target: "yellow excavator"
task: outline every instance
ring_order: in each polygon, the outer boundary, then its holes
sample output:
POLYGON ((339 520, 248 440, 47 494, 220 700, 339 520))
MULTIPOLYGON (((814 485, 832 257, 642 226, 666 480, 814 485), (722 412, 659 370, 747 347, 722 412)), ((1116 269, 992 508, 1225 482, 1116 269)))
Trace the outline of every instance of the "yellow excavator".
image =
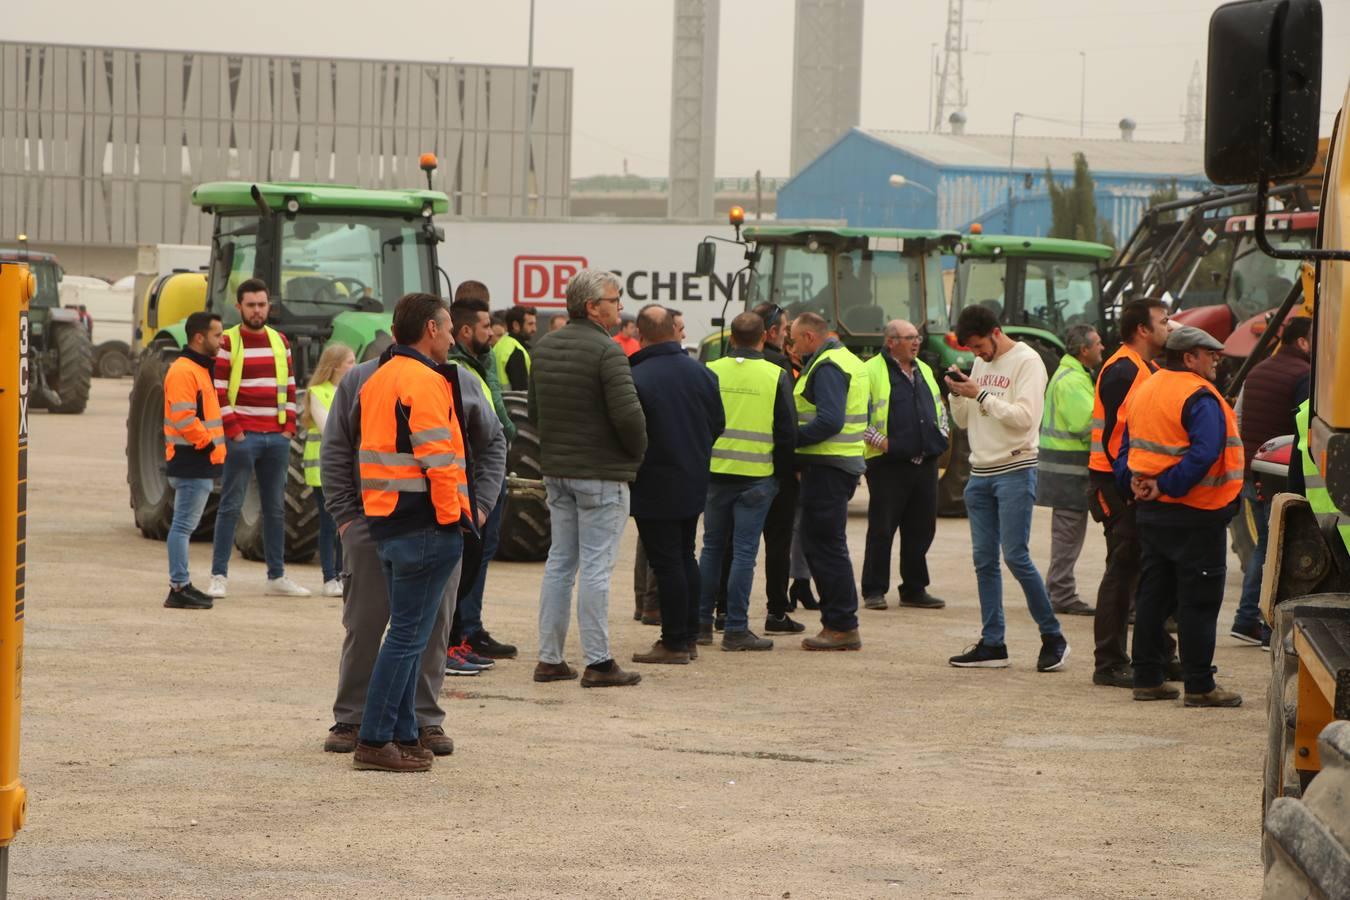
POLYGON ((1268 700, 1268 746, 1264 771, 1263 850, 1266 898, 1350 898, 1350 314, 1350 131, 1344 118, 1350 95, 1337 118, 1321 182, 1320 225, 1315 249, 1289 252, 1275 250, 1265 236, 1266 192, 1273 181, 1305 176, 1317 161, 1321 112, 1322 8, 1319 0, 1243 0, 1217 8, 1210 21, 1205 162, 1207 176, 1218 185, 1255 185, 1258 194, 1255 230, 1258 246, 1272 257, 1302 259, 1313 268, 1307 280, 1314 320, 1313 389, 1292 466, 1304 481, 1306 496, 1282 493, 1273 500, 1262 592, 1263 609, 1272 627, 1272 674, 1268 700))

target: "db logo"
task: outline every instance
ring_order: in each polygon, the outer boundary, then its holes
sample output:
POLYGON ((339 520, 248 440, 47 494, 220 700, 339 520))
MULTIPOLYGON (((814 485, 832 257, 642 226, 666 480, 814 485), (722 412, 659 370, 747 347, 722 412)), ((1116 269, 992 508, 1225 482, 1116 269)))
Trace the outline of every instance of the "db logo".
POLYGON ((567 285, 573 275, 587 266, 587 258, 580 257, 516 256, 514 262, 514 303, 548 307, 565 305, 567 285))

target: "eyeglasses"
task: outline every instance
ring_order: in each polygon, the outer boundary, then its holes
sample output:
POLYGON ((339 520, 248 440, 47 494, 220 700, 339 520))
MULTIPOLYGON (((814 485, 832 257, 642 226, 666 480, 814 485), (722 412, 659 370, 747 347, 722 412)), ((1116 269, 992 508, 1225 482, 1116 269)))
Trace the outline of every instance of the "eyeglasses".
POLYGON ((599 303, 602 302, 613 302, 617 305, 622 306, 621 302, 623 294, 621 289, 616 296, 610 297, 603 297, 594 298, 593 302, 599 303))
POLYGON ((909 335, 897 335, 895 339, 902 341, 917 341, 921 339, 921 335, 917 333, 909 335))

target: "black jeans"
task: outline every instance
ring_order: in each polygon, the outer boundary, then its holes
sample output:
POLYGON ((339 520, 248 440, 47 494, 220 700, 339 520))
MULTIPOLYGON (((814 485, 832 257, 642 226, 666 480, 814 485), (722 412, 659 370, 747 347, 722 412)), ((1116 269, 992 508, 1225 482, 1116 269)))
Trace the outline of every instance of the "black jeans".
POLYGON ((1091 472, 1092 491, 1091 506, 1094 517, 1103 523, 1107 548, 1106 565, 1098 591, 1094 620, 1095 668, 1099 673, 1131 663, 1127 649, 1128 615, 1138 587, 1141 550, 1134 505, 1125 503, 1110 476, 1103 473, 1091 472))
POLYGON ((925 556, 935 536, 938 480, 936 460, 931 459, 917 465, 908 461, 876 460, 869 464, 866 473, 869 491, 868 524, 861 584, 863 597, 884 597, 889 591, 892 550, 897 529, 900 533, 900 598, 923 597, 930 582, 925 556))
POLYGON ((858 598, 847 540, 848 503, 856 489, 858 477, 835 467, 808 463, 801 468, 800 494, 802 547, 819 596, 822 626, 839 632, 857 629, 858 598))
MULTIPOLYGON (((764 572, 767 614, 773 617, 781 617, 787 614, 789 609, 790 554, 795 517, 799 494, 799 486, 795 475, 778 479, 778 491, 768 512, 763 531, 764 555, 764 572)), ((725 616, 726 611, 726 590, 732 556, 730 540, 728 541, 716 603, 717 614, 725 616)))
POLYGON ((639 535, 656 578, 662 618, 661 641, 668 650, 687 650, 697 638, 700 585, 699 569, 695 555, 695 539, 699 515, 680 520, 640 518, 635 519, 639 535))
POLYGON ((1141 530, 1142 556, 1133 645, 1135 687, 1156 687, 1163 683, 1166 662, 1170 659, 1165 622, 1169 615, 1176 615, 1181 665, 1186 693, 1207 693, 1215 688, 1212 669, 1218 615, 1224 594, 1227 553, 1227 527, 1220 523, 1179 527, 1161 526, 1151 522, 1141 530))

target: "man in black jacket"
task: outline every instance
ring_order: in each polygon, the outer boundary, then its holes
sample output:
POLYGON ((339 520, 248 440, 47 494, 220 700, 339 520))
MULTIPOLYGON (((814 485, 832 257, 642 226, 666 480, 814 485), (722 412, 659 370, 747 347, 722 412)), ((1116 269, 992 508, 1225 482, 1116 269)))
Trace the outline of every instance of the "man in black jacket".
POLYGON ((632 487, 631 511, 657 581, 662 617, 662 636, 647 653, 633 654, 634 663, 687 664, 696 654, 700 576, 695 554, 697 524, 707 496, 713 443, 726 427, 716 376, 687 355, 677 340, 673 313, 658 304, 649 304, 640 311, 637 321, 641 347, 631 358, 633 381, 643 408, 647 431, 647 451, 632 487))

